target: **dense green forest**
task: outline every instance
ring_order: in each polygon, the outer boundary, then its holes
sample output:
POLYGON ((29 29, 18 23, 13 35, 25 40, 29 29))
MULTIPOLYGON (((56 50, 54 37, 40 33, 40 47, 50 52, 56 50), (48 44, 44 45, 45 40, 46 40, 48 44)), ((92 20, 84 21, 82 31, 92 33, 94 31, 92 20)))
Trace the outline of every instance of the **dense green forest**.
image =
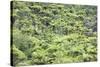
POLYGON ((11 62, 12 62, 11 64, 15 66, 22 65, 33 65, 52 64, 57 64, 70 63, 85 62, 96 61, 97 59, 97 7, 92 5, 79 5, 54 3, 50 3, 34 2, 16 1, 12 1, 11 4, 11 62))

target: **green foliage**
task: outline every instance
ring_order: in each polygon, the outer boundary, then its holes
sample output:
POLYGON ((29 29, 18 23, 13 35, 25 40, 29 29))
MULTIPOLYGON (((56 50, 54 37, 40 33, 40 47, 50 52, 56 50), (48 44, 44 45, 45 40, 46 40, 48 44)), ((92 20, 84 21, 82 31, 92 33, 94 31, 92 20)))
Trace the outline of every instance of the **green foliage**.
POLYGON ((12 58, 13 64, 14 66, 18 64, 20 62, 24 61, 26 58, 25 54, 20 50, 18 48, 17 49, 15 45, 13 45, 12 50, 13 51, 12 54, 13 58, 12 56, 13 60, 12 58))
POLYGON ((59 4, 49 3, 45 3, 33 2, 35 3, 30 2, 18 1, 13 1, 11 7, 12 5, 11 13, 12 11, 11 17, 13 21, 11 22, 12 26, 12 30, 11 28, 12 34, 12 45, 11 47, 12 51, 11 53, 13 57, 13 65, 31 65, 50 64, 69 63, 76 62, 81 62, 96 61, 97 59, 97 8, 96 6, 80 5, 73 5, 59 4))
POLYGON ((37 50, 32 53, 32 64, 46 64, 47 62, 46 51, 45 50, 40 48, 40 49, 37 50))

